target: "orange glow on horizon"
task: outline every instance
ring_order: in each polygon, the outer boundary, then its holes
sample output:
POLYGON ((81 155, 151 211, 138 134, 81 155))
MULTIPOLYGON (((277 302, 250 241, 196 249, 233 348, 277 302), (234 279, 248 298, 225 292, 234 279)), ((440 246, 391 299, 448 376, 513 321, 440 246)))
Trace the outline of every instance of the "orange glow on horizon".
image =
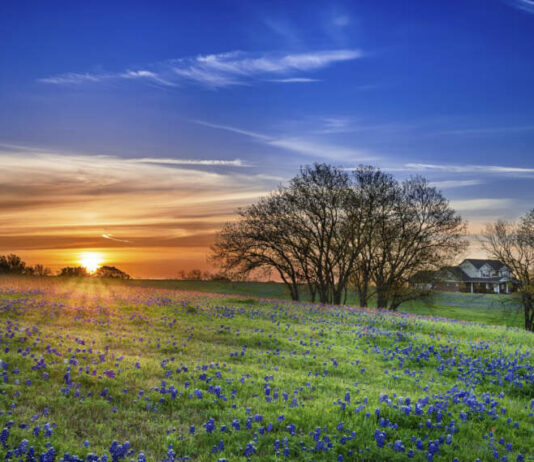
POLYGON ((100 267, 103 262, 103 259, 100 253, 96 252, 85 252, 80 255, 80 264, 90 273, 94 273, 100 267))

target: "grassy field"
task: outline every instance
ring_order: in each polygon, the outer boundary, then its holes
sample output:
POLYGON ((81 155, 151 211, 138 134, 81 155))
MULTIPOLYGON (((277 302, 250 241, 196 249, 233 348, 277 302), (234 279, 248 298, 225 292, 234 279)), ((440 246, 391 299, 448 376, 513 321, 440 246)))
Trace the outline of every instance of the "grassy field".
MULTIPOLYGON (((438 300, 430 316, 252 298, 248 284, 219 296, 199 291, 199 286, 184 287, 196 292, 176 291, 176 283, 135 281, 128 284, 97 280, 26 279, 2 278, 0 282, 0 373, 0 457, 7 460, 72 461, 166 460, 233 461, 257 460, 352 461, 434 460, 443 461, 534 460, 534 335, 514 328, 444 318, 435 315, 466 311, 463 295, 443 294, 450 306, 438 300)), ((486 307, 481 298, 470 310, 476 320, 487 320, 486 311, 512 308, 486 307)), ((267 285, 256 288, 261 296, 276 296, 274 287, 267 285)), ((425 310, 421 303, 403 308, 414 312, 425 310)))
MULTIPOLYGON (((466 293, 438 292, 429 298, 404 303, 398 310, 409 313, 446 317, 462 320, 479 322, 512 327, 521 327, 525 324, 520 304, 515 295, 472 294, 466 293)), ((148 287, 162 289, 170 289, 189 290, 213 293, 238 295, 263 298, 289 300, 289 293, 283 284, 274 282, 230 282, 208 281, 156 280, 132 280, 127 283, 137 287, 148 287)), ((347 304, 354 306, 360 305, 353 291, 347 296, 347 304)), ((310 301, 304 289, 303 294, 303 301, 310 301)), ((370 305, 375 305, 372 298, 370 305)))

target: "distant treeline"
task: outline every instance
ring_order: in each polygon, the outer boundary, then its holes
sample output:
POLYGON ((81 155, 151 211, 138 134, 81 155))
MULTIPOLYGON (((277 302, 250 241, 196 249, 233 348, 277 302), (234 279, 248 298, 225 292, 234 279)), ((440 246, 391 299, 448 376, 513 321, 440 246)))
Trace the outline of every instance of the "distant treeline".
POLYGON ((231 279, 230 275, 224 272, 215 272, 203 271, 199 269, 194 269, 186 271, 183 270, 178 272, 177 279, 187 281, 227 281, 242 280, 245 278, 239 278, 234 276, 231 279))
MULTIPOLYGON (((41 264, 37 264, 33 266, 29 265, 18 256, 14 254, 0 256, 0 274, 39 276, 53 276, 54 274, 51 269, 41 264)), ((69 267, 64 267, 56 274, 57 276, 74 277, 96 277, 105 278, 128 279, 132 277, 117 267, 104 265, 98 268, 94 273, 89 273, 83 266, 69 267)))
POLYGON ((52 274, 51 269, 40 264, 33 266, 28 265, 18 256, 14 254, 0 256, 0 274, 28 275, 43 276, 48 276, 52 274))
POLYGON ((131 279, 131 276, 123 271, 113 266, 104 265, 99 267, 94 273, 89 273, 85 268, 81 266, 73 267, 65 267, 60 270, 58 276, 73 277, 95 277, 106 278, 127 279, 131 279))

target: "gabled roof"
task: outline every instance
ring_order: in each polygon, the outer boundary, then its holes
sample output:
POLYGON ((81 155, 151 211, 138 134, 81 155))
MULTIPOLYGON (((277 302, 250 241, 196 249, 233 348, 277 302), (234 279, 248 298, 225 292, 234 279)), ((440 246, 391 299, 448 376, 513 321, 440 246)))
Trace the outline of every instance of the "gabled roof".
POLYGON ((440 273, 444 276, 448 273, 452 275, 455 280, 462 281, 466 281, 470 279, 469 277, 460 267, 456 266, 446 266, 448 267, 443 267, 440 271, 440 273))
POLYGON ((467 262, 471 263, 476 269, 479 269, 486 264, 496 271, 500 270, 503 266, 507 266, 499 260, 485 259, 475 259, 467 258, 469 259, 465 259, 462 263, 467 262))
POLYGON ((436 276, 439 280, 452 282, 477 283, 504 283, 506 282, 519 283, 519 281, 512 277, 502 277, 504 276, 474 278, 469 276, 461 267, 457 266, 448 266, 442 268, 436 272, 436 276))

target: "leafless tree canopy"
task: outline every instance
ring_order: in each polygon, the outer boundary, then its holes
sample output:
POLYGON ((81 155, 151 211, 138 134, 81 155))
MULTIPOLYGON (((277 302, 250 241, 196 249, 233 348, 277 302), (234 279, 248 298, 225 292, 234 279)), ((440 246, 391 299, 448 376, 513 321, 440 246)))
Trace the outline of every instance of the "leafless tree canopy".
POLYGON ((377 306, 395 309, 403 302, 419 295, 410 283, 417 274, 423 271, 435 271, 452 260, 463 250, 467 244, 463 237, 465 233, 465 225, 462 219, 449 205, 448 201, 422 177, 413 177, 400 184, 393 182, 393 190, 388 195, 392 200, 379 217, 375 227, 371 233, 370 245, 371 265, 371 277, 377 292, 377 306))
POLYGON ((525 329, 534 331, 534 209, 522 216, 516 224, 500 220, 486 228, 482 241, 485 250, 495 258, 501 261, 511 269, 514 277, 521 281, 520 291, 525 321, 525 329))
POLYGON ((301 288, 306 285, 313 299, 318 299, 322 303, 343 303, 349 285, 354 283, 362 305, 366 306, 371 293, 371 287, 375 287, 379 306, 395 309, 405 300, 415 295, 409 284, 411 277, 419 271, 438 268, 447 259, 456 255, 466 245, 462 238, 465 223, 450 207, 446 199, 422 178, 413 178, 401 184, 392 177, 372 167, 360 167, 351 174, 326 164, 316 164, 303 168, 287 187, 282 187, 249 207, 239 210, 237 220, 224 226, 212 249, 212 259, 229 272, 248 273, 259 270, 275 271, 287 286, 293 299, 299 300, 301 288))

